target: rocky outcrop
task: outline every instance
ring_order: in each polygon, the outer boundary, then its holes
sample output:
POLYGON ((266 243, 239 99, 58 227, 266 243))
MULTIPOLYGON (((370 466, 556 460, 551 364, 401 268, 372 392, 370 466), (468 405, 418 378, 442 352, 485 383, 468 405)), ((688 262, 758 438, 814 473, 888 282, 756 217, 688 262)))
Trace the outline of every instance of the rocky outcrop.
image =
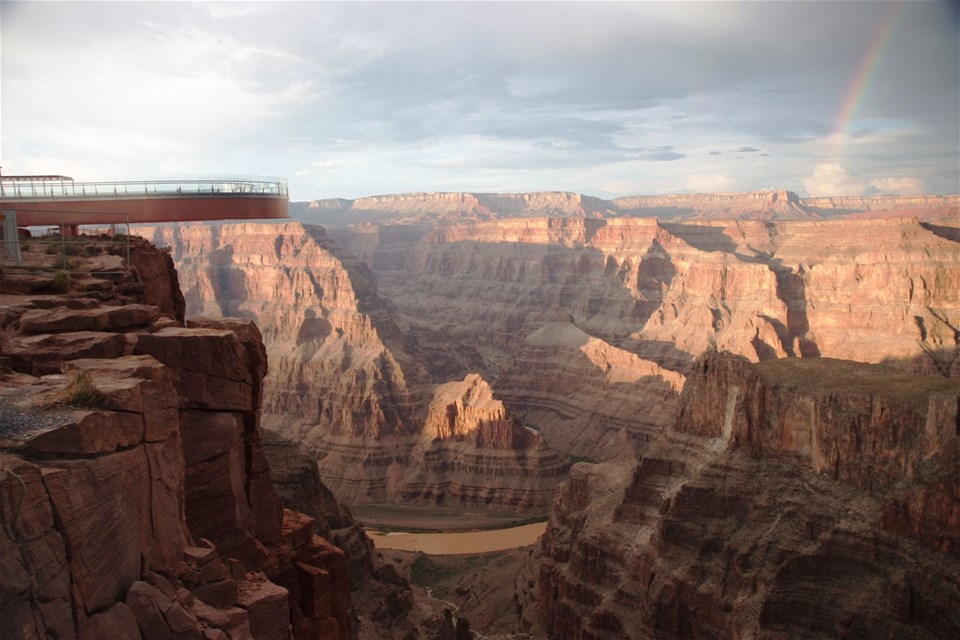
POLYGON ((411 451, 409 464, 394 490, 405 503, 440 504, 473 508, 493 508, 531 513, 546 511, 556 484, 566 473, 569 466, 565 458, 547 448, 538 433, 513 419, 500 401, 494 398, 490 386, 478 375, 470 374, 463 381, 447 383, 436 388, 417 444, 411 451))
POLYGON ((411 614, 414 604, 414 597, 409 583, 375 550, 372 542, 365 534, 361 525, 355 521, 349 509, 337 502, 332 493, 321 481, 315 461, 301 452, 298 445, 270 431, 263 431, 262 440, 274 483, 285 504, 314 518, 314 531, 334 543, 346 553, 350 575, 351 601, 358 623, 355 637, 369 639, 418 637, 426 627, 411 614))
POLYGON ((957 429, 958 393, 953 382, 872 365, 821 359, 787 359, 751 364, 739 357, 708 355, 698 361, 685 387, 679 419, 650 444, 638 462, 576 465, 555 499, 543 547, 539 595, 550 637, 578 638, 785 637, 827 636, 954 637, 960 630, 960 591, 955 578, 960 569, 958 505, 960 452, 957 429))
POLYGON ((793 192, 782 190, 772 190, 748 193, 699 193, 647 196, 630 196, 609 200, 568 192, 540 192, 509 194, 455 193, 413 193, 366 197, 353 200, 333 199, 291 204, 291 214, 302 221, 336 227, 367 223, 422 223, 432 221, 487 220, 522 217, 614 218, 618 217, 705 218, 803 219, 818 218, 817 213, 793 192))
POLYGON ((0 634, 5 638, 57 637, 62 638, 348 638, 357 629, 350 598, 350 564, 346 553, 316 532, 314 518, 284 508, 273 486, 258 430, 267 357, 257 328, 247 320, 199 321, 186 328, 151 305, 104 306, 98 298, 4 298, 7 339, 0 347, 0 355, 11 349, 20 356, 4 356, 0 406, 0 634), (28 355, 32 339, 45 355, 45 368, 59 360, 62 373, 38 372, 28 355), (90 345, 105 335, 121 339, 107 351, 92 353, 90 345), (96 335, 78 335, 74 323, 98 322, 96 335), (58 344, 65 349, 60 358, 52 357, 58 344))
POLYGON ((783 190, 776 190, 747 193, 715 193, 650 196, 631 196, 615 199, 612 203, 620 214, 648 217, 677 218, 720 219, 753 218, 758 219, 808 219, 818 217, 795 193, 783 190))
POLYGON ((832 214, 841 213, 873 211, 935 210, 950 208, 957 210, 960 206, 960 195, 934 195, 900 196, 882 195, 880 196, 852 196, 818 197, 804 198, 799 201, 804 205, 818 212, 832 214))
POLYGON ((292 203, 291 210, 293 216, 305 222, 333 226, 344 226, 352 224, 389 221, 406 224, 445 220, 486 220, 499 218, 552 216, 573 217, 603 217, 616 214, 607 201, 577 193, 563 192, 542 192, 511 194, 454 193, 414 193, 367 197, 350 200, 337 199, 312 201, 308 203, 292 203))

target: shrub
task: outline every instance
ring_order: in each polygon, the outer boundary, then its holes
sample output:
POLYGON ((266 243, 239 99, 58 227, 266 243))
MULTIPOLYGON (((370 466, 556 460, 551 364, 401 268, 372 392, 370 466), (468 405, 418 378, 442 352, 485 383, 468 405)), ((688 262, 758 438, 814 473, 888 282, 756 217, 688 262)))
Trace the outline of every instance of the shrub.
POLYGON ((59 271, 53 275, 53 288, 56 293, 66 293, 71 289, 73 281, 69 273, 63 271, 59 271))
POLYGON ((89 375, 85 372, 77 372, 67 389, 67 394, 64 404, 68 406, 94 409, 103 407, 105 397, 95 386, 89 375))
POLYGON ((58 256, 53 263, 53 268, 62 271, 76 271, 80 264, 78 261, 69 259, 64 256, 58 256))

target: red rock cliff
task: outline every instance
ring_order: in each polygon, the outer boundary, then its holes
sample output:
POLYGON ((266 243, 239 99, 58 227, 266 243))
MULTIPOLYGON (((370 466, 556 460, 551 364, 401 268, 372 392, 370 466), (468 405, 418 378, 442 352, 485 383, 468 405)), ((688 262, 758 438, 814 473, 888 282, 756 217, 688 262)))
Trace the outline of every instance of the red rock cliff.
POLYGON ((751 364, 738 357, 709 355, 699 360, 684 390, 679 420, 652 442, 637 463, 576 465, 558 492, 545 536, 539 586, 541 603, 551 637, 573 638, 806 637, 955 637, 960 631, 960 509, 960 441, 957 388, 953 382, 880 366, 829 360, 785 360, 751 364))
MULTIPOLYGON (((541 440, 527 436, 528 430, 501 419, 490 420, 478 433, 485 436, 459 442, 433 441, 427 407, 439 387, 448 382, 447 370, 427 371, 431 351, 401 329, 403 323, 394 306, 380 296, 375 275, 360 261, 337 250, 321 229, 297 224, 269 225, 244 224, 219 226, 199 225, 141 231, 169 246, 180 271, 190 311, 212 315, 240 314, 254 319, 263 330, 272 368, 264 383, 264 424, 298 444, 316 458, 322 479, 341 501, 353 504, 393 500, 468 505, 473 507, 545 513, 552 490, 566 470, 566 458, 546 448, 541 440), (507 439, 513 444, 509 451, 498 444, 507 439)), ((468 352, 461 360, 469 362, 473 356, 468 352)))
MULTIPOLYGON (((0 348, 0 525, 0 635, 4 638, 349 638, 357 627, 350 600, 350 572, 346 553, 315 533, 314 519, 284 508, 273 486, 258 429, 267 359, 257 326, 246 320, 196 321, 185 327, 175 319, 177 303, 169 300, 170 316, 149 304, 122 304, 117 284, 84 288, 83 282, 63 296, 12 295, 2 298, 4 340, 0 348)), ((159 268, 154 275, 175 285, 176 275, 159 268)), ((142 255, 139 265, 170 263, 142 255)))

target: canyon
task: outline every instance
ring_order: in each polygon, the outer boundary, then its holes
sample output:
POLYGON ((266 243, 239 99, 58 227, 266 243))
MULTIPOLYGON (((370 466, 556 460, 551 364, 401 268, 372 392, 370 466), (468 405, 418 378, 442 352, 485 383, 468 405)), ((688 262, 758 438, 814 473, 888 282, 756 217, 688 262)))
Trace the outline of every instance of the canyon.
POLYGON ((164 250, 136 242, 134 278, 119 282, 78 281, 69 295, 51 295, 49 278, 3 278, 0 409, 39 418, 27 428, 9 426, 0 445, 3 564, 0 618, 20 635, 166 637, 454 638, 458 629, 535 638, 840 637, 953 637, 960 633, 960 390, 960 260, 956 196, 901 201, 819 199, 816 207, 786 192, 601 200, 577 194, 415 194, 323 203, 307 213, 355 222, 322 227, 301 222, 140 227, 137 231, 164 250), (407 552, 377 551, 345 505, 402 507, 427 519, 431 509, 549 518, 544 536, 531 549, 442 561, 407 552), (62 405, 83 372, 104 404, 83 410, 62 405), (642 217, 658 207, 677 214, 642 217))
POLYGON ((960 501, 958 391, 955 380, 906 373, 891 367, 825 359, 785 359, 751 363, 737 356, 709 354, 699 359, 683 393, 682 408, 676 422, 659 434, 636 463, 576 464, 553 504, 550 523, 543 539, 538 587, 548 638, 877 637, 950 638, 960 633, 960 552, 960 501))
MULTIPOLYGON (((960 260, 956 242, 943 227, 912 216, 856 220, 593 218, 579 215, 589 197, 564 194, 483 197, 466 194, 415 194, 354 202, 394 216, 388 223, 322 228, 306 224, 194 226, 142 230, 151 240, 172 249, 192 314, 246 316, 262 327, 273 367, 265 384, 265 425, 302 444, 320 461, 324 480, 340 499, 352 504, 388 501, 453 504, 544 513, 557 478, 565 474, 563 456, 598 461, 634 457, 675 416, 687 374, 696 358, 708 350, 728 351, 758 361, 774 358, 823 356, 874 363, 885 361, 913 371, 955 376, 960 366, 960 260), (478 375, 499 403, 521 434, 528 427, 541 436, 537 443, 511 436, 511 448, 426 443, 427 408, 436 389, 478 375), (465 474, 445 488, 429 465, 465 474), (482 204, 489 219, 442 220, 453 212, 477 212, 482 204), (527 450, 521 468, 503 467, 505 454, 527 450), (499 217, 520 213, 565 211, 567 217, 499 217), (498 478, 483 486, 472 472, 485 466, 498 478)), ((803 206, 791 193, 772 192, 700 199, 751 203, 760 216, 777 202, 803 206)), ((934 212, 949 197, 928 202, 934 212)))
POLYGON ((268 357, 258 327, 245 318, 187 318, 171 256, 141 240, 133 242, 128 266, 113 256, 95 258, 65 286, 51 271, 0 273, 0 602, 0 638, 57 638, 310 639, 321 640, 436 636, 450 616, 439 606, 414 602, 409 582, 377 553, 361 527, 320 481, 315 463, 302 455, 298 446, 259 428, 268 357))

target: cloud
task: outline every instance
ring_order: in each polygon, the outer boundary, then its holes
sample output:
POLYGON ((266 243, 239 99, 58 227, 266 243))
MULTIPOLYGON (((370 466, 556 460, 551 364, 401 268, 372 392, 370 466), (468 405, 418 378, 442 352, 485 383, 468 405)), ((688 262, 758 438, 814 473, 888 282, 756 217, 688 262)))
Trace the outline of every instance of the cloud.
POLYGON ((920 195, 929 193, 929 188, 927 184, 923 179, 907 176, 899 176, 895 177, 888 177, 873 179, 869 183, 872 190, 884 195, 888 194, 895 195, 920 195))
POLYGON ((731 175, 718 173, 716 174, 699 174, 690 176, 686 181, 684 186, 688 190, 694 192, 720 192, 733 190, 736 184, 736 181, 731 175))
POLYGON ((921 195, 930 192, 928 183, 923 179, 912 176, 887 176, 869 179, 864 179, 850 172, 845 166, 834 163, 818 165, 811 176, 802 181, 810 196, 879 195, 921 195))
POLYGON ((867 183, 850 173, 847 168, 837 163, 824 163, 816 166, 812 175, 804 179, 802 183, 811 197, 853 195, 863 195, 867 189, 867 183))
MULTIPOLYGON (((793 188, 824 156, 838 107, 885 8, 879 3, 703 3, 694 8, 684 3, 423 3, 414 12, 404 3, 1 3, 3 93, 0 164, 12 172, 69 172, 79 179, 133 178, 175 174, 256 173, 287 175, 294 198, 367 195, 370 191, 491 190, 508 182, 512 189, 566 189, 622 185, 626 193, 661 192, 665 189, 793 188), (791 24, 789 39, 770 24, 791 24), (336 171, 321 163, 336 160, 336 171)), ((943 193, 958 184, 958 33, 940 3, 907 3, 850 127, 843 162, 866 177, 826 167, 808 178, 815 190, 912 191, 923 183, 943 193)))

